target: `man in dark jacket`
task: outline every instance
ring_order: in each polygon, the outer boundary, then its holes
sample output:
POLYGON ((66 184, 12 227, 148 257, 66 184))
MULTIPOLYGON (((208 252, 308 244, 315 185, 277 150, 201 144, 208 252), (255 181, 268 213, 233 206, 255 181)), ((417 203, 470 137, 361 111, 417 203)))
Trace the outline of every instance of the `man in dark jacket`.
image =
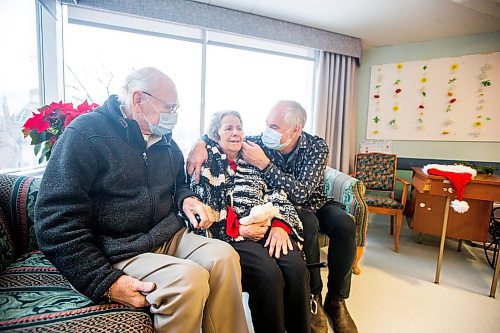
POLYGON ((201 203, 185 182, 183 154, 170 136, 176 121, 178 104, 176 87, 170 78, 155 68, 144 68, 131 73, 127 78, 120 96, 112 95, 102 106, 91 113, 79 116, 67 128, 55 146, 43 177, 35 211, 35 229, 40 249, 76 289, 96 302, 113 301, 134 307, 150 306, 157 332, 205 332, 248 332, 241 298, 241 274, 238 254, 226 243, 197 235, 187 230, 181 214, 196 228, 209 228, 213 221, 208 207, 201 203))
MULTIPOLYGON (((321 298, 322 284, 319 268, 310 268, 311 292, 317 305, 317 313, 313 314, 311 321, 311 328, 314 333, 327 333, 328 329, 325 311, 330 316, 335 333, 354 333, 358 331, 346 307, 345 299, 349 297, 352 267, 356 251, 356 225, 339 203, 332 202, 324 195, 324 173, 329 152, 326 142, 317 136, 311 135, 303 131, 306 120, 306 113, 299 103, 292 101, 280 101, 271 110, 266 120, 267 126, 261 136, 247 137, 247 142, 243 144, 243 156, 244 160, 260 169, 266 182, 273 188, 282 189, 296 208, 304 228, 304 251, 308 263, 318 263, 320 257, 317 237, 318 228, 330 238, 328 253, 328 266, 329 270, 324 311, 321 298)), ((188 173, 198 175, 199 165, 204 161, 203 150, 197 145, 188 158, 188 173)))

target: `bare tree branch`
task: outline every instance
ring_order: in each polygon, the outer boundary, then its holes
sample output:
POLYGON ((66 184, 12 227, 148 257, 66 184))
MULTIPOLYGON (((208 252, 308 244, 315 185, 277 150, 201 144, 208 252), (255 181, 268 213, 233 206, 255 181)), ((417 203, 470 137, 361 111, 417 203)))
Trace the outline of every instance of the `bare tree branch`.
MULTIPOLYGON (((92 103, 94 103, 93 99, 92 98, 85 87, 79 79, 75 72, 72 69, 67 63, 66 66, 68 69, 73 75, 75 79, 80 86, 83 91, 85 94, 88 100, 92 103)), ((80 91, 79 88, 78 91, 80 91)))

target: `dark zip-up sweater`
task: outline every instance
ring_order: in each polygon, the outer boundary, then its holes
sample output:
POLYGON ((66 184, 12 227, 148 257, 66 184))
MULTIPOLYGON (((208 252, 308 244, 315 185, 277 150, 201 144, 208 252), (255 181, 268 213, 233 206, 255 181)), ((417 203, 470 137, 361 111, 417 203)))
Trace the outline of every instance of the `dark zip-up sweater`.
POLYGON ((35 208, 35 231, 40 249, 76 289, 96 302, 101 301, 101 297, 123 272, 113 268, 112 264, 155 249, 168 240, 185 224, 178 214, 186 197, 195 195, 187 187, 182 152, 170 136, 164 137, 148 149, 136 121, 122 117, 117 96, 111 96, 102 106, 91 113, 79 116, 68 126, 56 144, 43 176, 35 208))

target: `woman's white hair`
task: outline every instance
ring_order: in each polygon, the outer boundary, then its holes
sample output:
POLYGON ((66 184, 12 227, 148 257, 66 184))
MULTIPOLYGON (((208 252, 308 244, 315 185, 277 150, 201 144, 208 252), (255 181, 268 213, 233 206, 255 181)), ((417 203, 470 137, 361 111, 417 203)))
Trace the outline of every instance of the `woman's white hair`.
POLYGON ((303 107, 299 103, 295 101, 289 100, 281 100, 274 106, 284 106, 284 118, 287 124, 292 128, 293 128, 300 124, 300 129, 304 128, 307 118, 307 114, 303 107))
POLYGON ((243 124, 240 113, 238 111, 228 110, 226 111, 220 111, 213 114, 207 128, 207 132, 206 133, 208 137, 212 140, 217 142, 220 140, 220 136, 218 135, 218 131, 220 128, 222 121, 223 118, 231 115, 237 117, 240 121, 241 125, 244 125, 243 124))
POLYGON ((121 103, 127 106, 131 105, 131 98, 133 93, 137 91, 144 91, 148 92, 152 91, 155 86, 157 86, 158 82, 162 77, 167 77, 164 73, 157 69, 152 67, 145 67, 134 71, 127 76, 123 85, 120 90, 118 94, 118 98, 121 103))

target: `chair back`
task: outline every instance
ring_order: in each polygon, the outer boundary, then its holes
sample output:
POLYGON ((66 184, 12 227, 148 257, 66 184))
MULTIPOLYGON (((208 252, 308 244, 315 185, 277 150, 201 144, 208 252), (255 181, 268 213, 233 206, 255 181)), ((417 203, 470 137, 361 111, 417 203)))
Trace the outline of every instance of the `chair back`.
POLYGON ((375 152, 369 153, 359 153, 355 155, 354 173, 354 177, 362 181, 368 190, 394 192, 395 186, 397 166, 397 154, 391 154, 381 153, 375 152))

